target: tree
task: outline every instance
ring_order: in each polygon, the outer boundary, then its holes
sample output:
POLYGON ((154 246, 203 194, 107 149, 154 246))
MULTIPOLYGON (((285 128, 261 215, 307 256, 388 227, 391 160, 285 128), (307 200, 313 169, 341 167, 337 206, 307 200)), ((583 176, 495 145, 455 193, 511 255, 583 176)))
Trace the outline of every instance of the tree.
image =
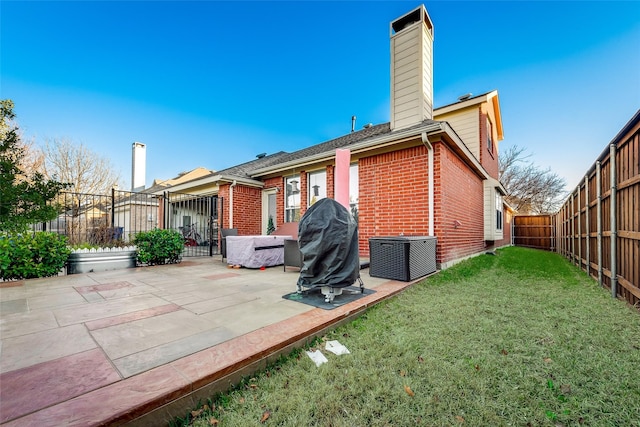
POLYGON ((70 184, 69 191, 77 193, 94 194, 108 194, 112 188, 117 186, 120 179, 119 174, 115 172, 108 158, 103 157, 89 149, 81 143, 77 144, 66 138, 47 140, 42 150, 44 164, 43 171, 46 176, 70 184))
POLYGON ((50 220, 56 217, 58 212, 57 208, 50 203, 66 185, 55 180, 46 179, 42 173, 30 170, 24 166, 28 163, 27 146, 21 142, 19 135, 19 129, 15 123, 14 104, 10 99, 0 100, 0 231, 17 232, 23 232, 27 230, 29 225, 50 220))
POLYGON ((565 195, 565 180, 549 169, 542 169, 528 160, 530 155, 526 153, 526 149, 514 145, 500 154, 499 159, 500 180, 507 191, 505 199, 517 212, 533 214, 556 213, 560 206, 565 195))

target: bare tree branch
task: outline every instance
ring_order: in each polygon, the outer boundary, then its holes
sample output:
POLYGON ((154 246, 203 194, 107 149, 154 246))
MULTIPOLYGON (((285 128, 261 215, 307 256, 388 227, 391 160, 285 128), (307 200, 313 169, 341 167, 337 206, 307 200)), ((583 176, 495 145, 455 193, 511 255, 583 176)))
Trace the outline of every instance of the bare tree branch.
POLYGON ((565 180, 549 169, 544 170, 527 160, 531 155, 526 153, 526 149, 514 145, 500 154, 499 159, 500 180, 507 192, 505 199, 517 212, 531 214, 554 213, 559 209, 565 194, 565 180))
POLYGON ((113 168, 108 158, 103 157, 89 149, 81 143, 75 143, 67 138, 47 140, 42 150, 44 158, 44 173, 46 177, 54 178, 59 181, 71 184, 70 191, 91 194, 106 194, 120 181, 120 176, 113 168))

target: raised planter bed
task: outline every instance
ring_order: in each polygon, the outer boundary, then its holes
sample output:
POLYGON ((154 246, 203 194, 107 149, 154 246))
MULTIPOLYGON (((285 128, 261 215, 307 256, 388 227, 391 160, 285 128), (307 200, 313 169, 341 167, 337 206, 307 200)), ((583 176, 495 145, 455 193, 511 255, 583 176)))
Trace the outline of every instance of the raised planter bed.
POLYGON ((127 246, 129 247, 115 248, 85 249, 78 249, 73 251, 69 256, 67 264, 67 274, 80 274, 84 273, 106 271, 119 269, 136 267, 136 246, 127 246))

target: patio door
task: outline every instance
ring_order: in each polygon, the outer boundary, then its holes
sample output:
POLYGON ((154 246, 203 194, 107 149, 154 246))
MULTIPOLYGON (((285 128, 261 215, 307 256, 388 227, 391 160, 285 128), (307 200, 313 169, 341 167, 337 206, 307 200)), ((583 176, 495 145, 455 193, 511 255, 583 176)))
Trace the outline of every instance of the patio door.
POLYGON ((278 227, 277 221, 276 208, 276 196, 277 192, 275 188, 263 190, 262 197, 262 219, 261 234, 268 234, 273 231, 278 227))

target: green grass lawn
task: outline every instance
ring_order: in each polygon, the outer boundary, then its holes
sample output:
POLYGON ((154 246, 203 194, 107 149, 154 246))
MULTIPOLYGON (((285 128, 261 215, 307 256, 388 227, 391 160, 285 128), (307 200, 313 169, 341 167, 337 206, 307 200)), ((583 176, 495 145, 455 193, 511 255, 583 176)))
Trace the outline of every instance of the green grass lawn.
POLYGON ((302 350, 247 380, 235 390, 223 395, 212 397, 194 421, 189 414, 174 424, 236 426, 265 425, 298 426, 578 426, 640 426, 640 313, 623 302, 611 298, 609 293, 558 254, 515 247, 498 250, 496 256, 484 255, 468 260, 423 281, 402 294, 371 309, 355 321, 333 331, 313 344, 323 352, 329 361, 317 368, 302 350), (323 340, 339 340, 352 354, 337 356, 325 351, 323 340))

